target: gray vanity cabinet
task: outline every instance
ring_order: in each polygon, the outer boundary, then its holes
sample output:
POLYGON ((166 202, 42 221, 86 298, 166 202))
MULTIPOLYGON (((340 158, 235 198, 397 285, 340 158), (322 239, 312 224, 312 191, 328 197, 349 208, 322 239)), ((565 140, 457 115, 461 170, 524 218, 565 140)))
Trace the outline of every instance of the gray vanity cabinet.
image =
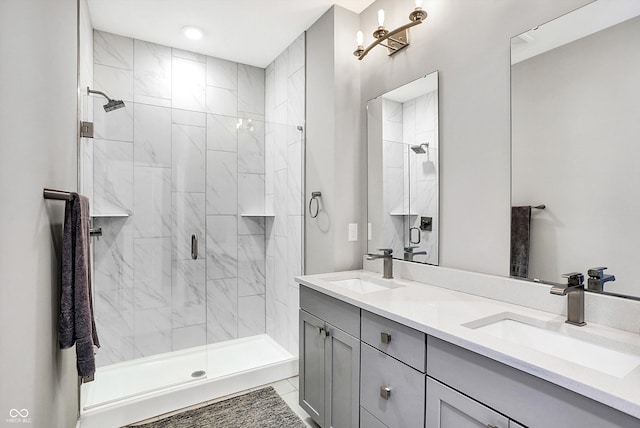
POLYGON ((360 309, 304 287, 300 289, 300 375, 299 404, 322 428, 346 428, 359 427, 360 332, 360 309))
POLYGON ((427 378, 426 389, 427 389, 426 410, 426 426, 429 428, 480 428, 484 427, 507 428, 511 427, 509 419, 504 416, 431 378, 427 378))

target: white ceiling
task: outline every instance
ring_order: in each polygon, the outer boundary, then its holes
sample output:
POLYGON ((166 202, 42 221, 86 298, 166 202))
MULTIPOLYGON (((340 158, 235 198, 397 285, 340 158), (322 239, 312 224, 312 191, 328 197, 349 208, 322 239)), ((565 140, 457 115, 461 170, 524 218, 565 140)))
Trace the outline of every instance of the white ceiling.
POLYGON ((88 0, 93 27, 96 29, 229 60, 264 68, 271 62, 298 36, 307 29, 335 3, 358 14, 375 0, 88 0), (204 37, 198 41, 187 40, 181 29, 188 24, 203 29, 204 37))

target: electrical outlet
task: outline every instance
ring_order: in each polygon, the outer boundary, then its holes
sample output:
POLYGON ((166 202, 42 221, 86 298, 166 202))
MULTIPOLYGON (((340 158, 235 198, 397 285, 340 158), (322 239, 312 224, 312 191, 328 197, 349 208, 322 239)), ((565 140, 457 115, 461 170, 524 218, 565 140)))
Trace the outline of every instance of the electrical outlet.
POLYGON ((349 223, 348 230, 348 241, 350 242, 354 242, 358 240, 358 227, 357 223, 349 223))

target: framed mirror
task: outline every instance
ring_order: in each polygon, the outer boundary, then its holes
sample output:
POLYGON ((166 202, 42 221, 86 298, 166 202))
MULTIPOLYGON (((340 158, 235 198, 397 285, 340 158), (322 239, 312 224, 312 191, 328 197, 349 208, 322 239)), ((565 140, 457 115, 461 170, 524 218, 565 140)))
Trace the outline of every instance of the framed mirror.
POLYGON ((367 102, 368 152, 368 205, 369 231, 368 253, 375 253, 384 248, 393 249, 393 258, 438 265, 439 204, 438 75, 437 71, 382 95, 367 102))
POLYGON ((640 296, 640 285, 637 281, 637 264, 640 257, 640 169, 638 162, 640 155, 640 2, 620 0, 599 0, 511 39, 512 149, 512 220, 510 272, 512 276, 552 282, 562 282, 562 274, 577 271, 585 275, 585 287, 614 294, 640 296))

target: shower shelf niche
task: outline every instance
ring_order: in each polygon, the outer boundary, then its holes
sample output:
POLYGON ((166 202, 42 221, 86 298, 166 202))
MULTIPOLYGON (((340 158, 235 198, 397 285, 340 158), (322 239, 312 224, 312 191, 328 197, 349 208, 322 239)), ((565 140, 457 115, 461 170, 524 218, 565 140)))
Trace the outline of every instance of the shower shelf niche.
POLYGON ((392 212, 388 214, 391 216, 417 216, 418 214, 419 213, 413 212, 408 212, 410 213, 404 212, 392 212))
POLYGON ((129 217, 131 213, 121 212, 119 213, 92 213, 91 212, 90 217, 95 218, 100 218, 119 217, 129 217))
POLYGON ((240 216, 243 217, 275 217, 275 214, 271 213, 241 213, 240 216))

